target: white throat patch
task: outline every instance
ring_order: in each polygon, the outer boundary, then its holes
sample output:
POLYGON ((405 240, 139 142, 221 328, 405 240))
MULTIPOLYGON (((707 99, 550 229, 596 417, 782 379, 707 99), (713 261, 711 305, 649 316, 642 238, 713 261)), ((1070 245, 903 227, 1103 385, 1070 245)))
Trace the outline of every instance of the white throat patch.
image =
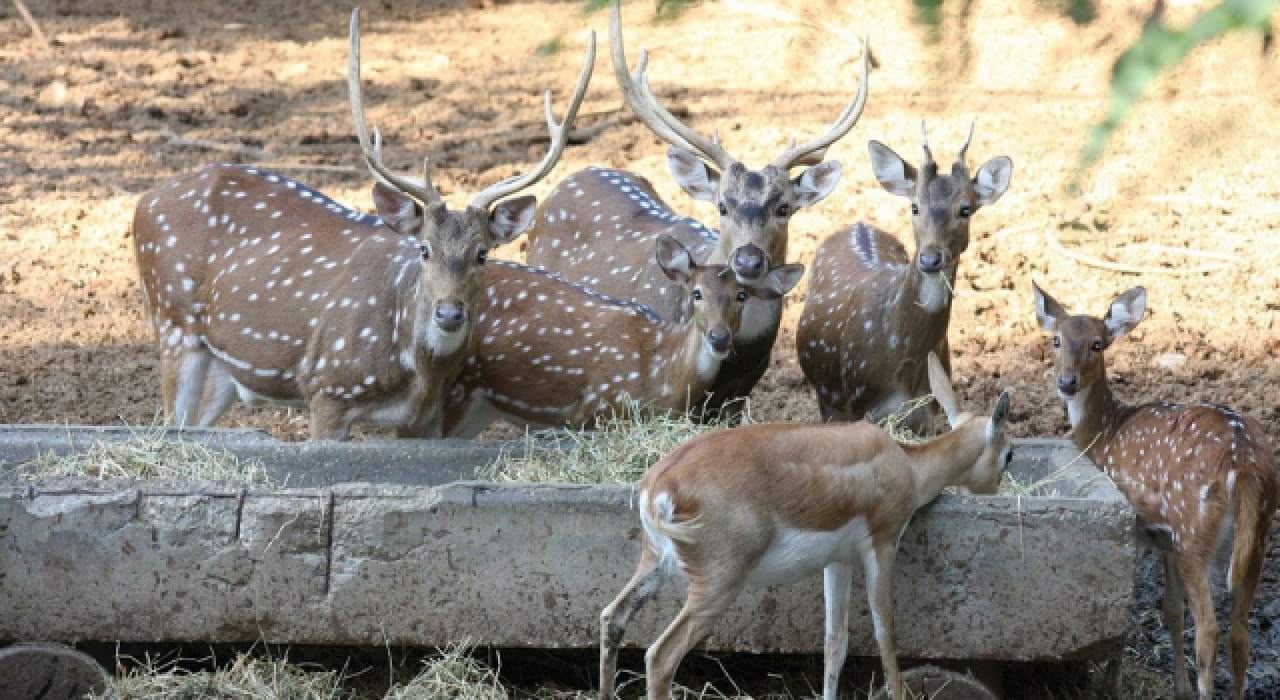
POLYGON ((714 380, 720 368, 723 358, 717 356, 711 347, 710 343, 703 334, 696 360, 696 368, 697 378, 702 382, 710 382, 714 380))
POLYGON ((782 316, 783 303, 781 299, 771 300, 752 298, 745 303, 736 339, 743 341, 751 341, 777 329, 782 316))
POLYGON ((953 265, 936 274, 924 274, 918 295, 917 302, 927 313, 936 313, 945 309, 950 305, 955 274, 955 266, 953 265))
POLYGON ((470 324, 465 324, 456 332, 444 332, 433 320, 428 323, 426 346, 434 356, 452 356, 463 349, 469 337, 470 324))
POLYGON ((1086 402, 1089 390, 1083 388, 1072 397, 1063 396, 1067 406, 1069 419, 1073 429, 1077 427, 1084 418, 1086 407, 1086 402))

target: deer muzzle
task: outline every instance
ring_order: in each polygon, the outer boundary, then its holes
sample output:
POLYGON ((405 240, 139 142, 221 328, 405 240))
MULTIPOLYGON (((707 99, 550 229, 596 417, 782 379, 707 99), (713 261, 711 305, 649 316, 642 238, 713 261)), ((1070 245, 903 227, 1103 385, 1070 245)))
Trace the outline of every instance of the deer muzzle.
POLYGON ((738 278, 743 281, 755 281, 760 279, 769 271, 769 256, 764 250, 753 243, 749 243, 736 249, 731 256, 730 264, 738 278))
POLYGON ((441 331, 449 333, 456 332, 462 329, 466 321, 466 306, 458 299, 451 297, 437 301, 433 316, 434 321, 441 331))
POLYGON ((1079 379, 1077 375, 1073 374, 1060 374, 1057 379, 1057 386, 1059 393, 1065 397, 1073 397, 1079 392, 1079 379))
POLYGON ((707 341, 713 352, 719 357, 725 357, 729 352, 732 335, 726 324, 718 323, 708 330, 707 335, 707 341))
POLYGON ((936 274, 942 271, 946 266, 947 260, 947 256, 945 252, 941 247, 934 245, 928 245, 921 248, 918 253, 916 263, 919 270, 924 273, 929 274, 936 274))

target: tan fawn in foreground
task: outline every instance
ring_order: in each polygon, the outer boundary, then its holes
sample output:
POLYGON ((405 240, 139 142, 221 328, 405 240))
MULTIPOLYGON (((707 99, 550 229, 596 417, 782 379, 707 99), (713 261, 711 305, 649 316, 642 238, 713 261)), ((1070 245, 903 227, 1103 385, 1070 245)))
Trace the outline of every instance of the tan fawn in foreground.
MULTIPOLYGON (((898 409, 903 402, 927 394, 926 354, 934 351, 949 371, 950 363, 947 333, 958 260, 969 244, 971 217, 982 207, 996 202, 1009 186, 1012 175, 1012 161, 1004 155, 991 159, 971 175, 965 159, 973 127, 948 174, 939 174, 921 124, 925 161, 918 170, 880 142, 869 142, 873 172, 886 191, 910 200, 916 249, 912 259, 894 236, 861 222, 826 239, 816 252, 804 307, 797 328, 797 355, 804 374, 815 389, 825 420, 879 420, 898 409)), ((909 415, 908 425, 917 432, 929 431, 934 417, 924 408, 909 415)))
POLYGON ((401 436, 431 436, 439 433, 439 407, 465 359, 476 307, 483 294, 483 267, 489 248, 511 240, 527 229, 537 202, 530 196, 502 199, 536 183, 555 165, 566 144, 570 127, 586 91, 594 61, 594 35, 563 123, 555 123, 547 93, 547 117, 552 144, 536 169, 485 188, 464 211, 450 211, 426 171, 421 181, 393 173, 382 163, 380 143, 370 143, 361 106, 358 11, 351 19, 349 85, 352 112, 364 156, 377 181, 373 194, 379 218, 348 210, 313 190, 276 175, 240 165, 214 165, 182 177, 139 201, 133 225, 138 267, 153 326, 163 340, 162 367, 166 416, 172 424, 210 426, 235 400, 310 405, 312 439, 345 439, 354 420, 394 425, 401 436), (211 386, 203 411, 199 411, 208 379, 211 386))
POLYGON ((1053 333, 1057 393, 1065 400, 1076 446, 1109 475, 1136 510, 1145 540, 1163 555, 1165 577, 1164 612, 1173 647, 1175 694, 1180 699, 1193 697, 1183 653, 1184 596, 1190 600, 1194 629, 1199 700, 1212 698, 1219 631, 1210 586, 1210 572, 1216 561, 1229 558, 1226 580, 1233 597, 1228 646, 1233 698, 1244 699, 1250 651, 1248 615, 1261 574, 1269 528, 1280 500, 1280 480, 1273 454, 1258 420, 1224 406, 1153 403, 1132 406, 1121 403, 1112 394, 1107 381, 1104 351, 1139 323, 1146 309, 1146 292, 1138 286, 1115 298, 1104 318, 1068 314, 1062 305, 1035 286, 1036 314, 1041 328, 1053 333))
MULTIPOLYGON (((867 101, 868 50, 864 42, 859 92, 824 134, 806 144, 793 145, 762 170, 750 170, 730 155, 715 138, 706 139, 673 116, 654 96, 645 73, 647 55, 642 52, 634 78, 629 72, 624 52, 619 4, 614 2, 611 12, 610 38, 615 75, 629 109, 659 137, 671 144, 667 161, 676 180, 691 197, 713 203, 719 211, 719 232, 674 213, 642 176, 623 171, 593 168, 573 174, 557 187, 539 208, 529 235, 528 263, 557 273, 607 295, 644 304, 667 319, 680 320, 689 316, 688 301, 680 287, 667 278, 653 255, 655 242, 662 234, 676 237, 699 262, 730 265, 741 281, 749 285, 761 283, 772 269, 786 262, 789 224, 796 211, 819 203, 836 187, 842 172, 838 161, 821 162, 826 149, 854 127, 867 101), (803 165, 814 165, 793 178, 789 171, 803 165)), ((722 366, 708 401, 696 396, 694 404, 714 409, 747 396, 766 370, 782 316, 782 298, 756 297, 749 301, 730 356, 722 366)))
POLYGON ((903 700, 893 636, 891 581, 897 547, 913 514, 953 484, 977 493, 994 493, 1012 452, 1004 430, 1011 396, 1004 391, 989 419, 961 412, 949 379, 936 357, 930 354, 929 373, 933 389, 954 430, 924 445, 899 444, 883 429, 869 422, 832 425, 760 424, 706 433, 689 441, 652 466, 639 485, 638 509, 644 532, 641 557, 633 578, 601 614, 601 699, 613 698, 618 647, 631 617, 677 569, 689 579, 689 594, 683 609, 645 655, 649 700, 668 700, 672 678, 684 655, 707 635, 745 586, 787 583, 823 572, 826 616, 824 700, 835 700, 838 679, 847 651, 851 586, 855 563, 862 562, 875 633, 893 699, 903 700))
POLYGON ((486 272, 487 304, 480 305, 469 357, 444 407, 445 436, 473 437, 499 417, 521 426, 593 428, 597 419, 629 413, 631 401, 648 411, 685 411, 710 385, 731 347, 731 340, 752 297, 778 298, 790 291, 804 274, 803 265, 794 264, 772 269, 757 286, 743 285, 726 265, 696 264, 688 250, 672 236, 658 238, 655 259, 672 283, 688 289, 693 309, 689 320, 668 321, 641 304, 609 298, 544 270, 494 260, 486 272))

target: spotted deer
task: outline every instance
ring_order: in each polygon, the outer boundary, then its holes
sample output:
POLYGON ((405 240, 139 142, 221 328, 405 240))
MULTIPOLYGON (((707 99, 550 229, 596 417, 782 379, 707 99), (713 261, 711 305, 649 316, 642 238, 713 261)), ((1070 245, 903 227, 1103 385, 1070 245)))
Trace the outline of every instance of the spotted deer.
MULTIPOLYGON (((762 170, 751 170, 730 155, 715 136, 706 139, 673 116, 654 95, 646 77, 647 53, 642 52, 634 76, 629 74, 623 43, 619 3, 615 1, 611 11, 610 38, 614 72, 629 109, 670 147, 667 161, 677 182, 692 198, 713 203, 719 211, 718 232, 673 212, 644 177, 628 172, 594 167, 574 174, 559 185, 539 208, 529 234, 528 263, 560 274, 611 296, 644 304, 666 318, 679 319, 688 316, 687 300, 654 259, 654 243, 662 234, 676 237, 700 261, 731 266, 742 282, 756 285, 787 259, 788 229, 794 212, 822 201, 838 184, 842 169, 837 161, 821 162, 826 149, 852 129, 867 103, 869 51, 864 41, 860 86, 856 95, 824 134, 802 145, 794 144, 762 170), (793 178, 789 171, 803 165, 813 165, 793 178)), ((782 316, 783 299, 753 297, 749 303, 731 355, 722 365, 708 401, 694 401, 714 409, 746 397, 767 368, 782 316)))
POLYGON ((631 618, 677 570, 688 579, 688 597, 680 613, 648 650, 645 658, 649 700, 667 700, 674 672, 687 652, 707 635, 745 586, 790 583, 823 572, 826 616, 823 700, 835 700, 838 680, 847 651, 852 578, 856 562, 863 566, 874 630, 893 699, 903 700, 893 635, 891 580, 898 544, 915 511, 935 499, 946 486, 960 486, 976 493, 994 493, 1012 452, 1005 430, 1011 395, 1002 393, 989 419, 962 412, 945 370, 931 353, 929 372, 935 394, 954 430, 925 444, 899 444, 883 429, 867 421, 839 425, 759 424, 706 433, 685 443, 651 467, 639 485, 638 509, 643 531, 642 551, 635 574, 601 615, 600 699, 613 699, 617 652, 631 618))
POLYGON ((754 297, 781 298, 799 282, 805 268, 797 263, 774 268, 755 286, 742 285, 727 266, 696 263, 687 249, 672 236, 658 237, 655 259, 671 282, 690 291, 692 314, 687 320, 672 321, 635 302, 614 299, 540 269, 493 260, 485 276, 487 298, 478 311, 471 352, 444 408, 444 431, 449 437, 472 437, 499 418, 525 426, 593 428, 598 419, 628 413, 633 401, 650 412, 685 411, 710 385, 728 352, 745 308, 754 297))
MULTIPOLYGON (((918 170, 880 142, 869 142, 872 169, 886 191, 910 200, 916 248, 913 260, 894 236, 861 222, 826 239, 816 252, 809 287, 797 330, 797 355, 804 374, 815 390, 825 420, 879 420, 898 409, 903 401, 927 394, 926 354, 936 352, 949 372, 948 324, 958 259, 969 245, 971 217, 981 208, 996 202, 1009 186, 1012 175, 1012 161, 1004 156, 993 158, 971 175, 965 158, 973 133, 973 126, 949 173, 940 175, 921 123, 925 161, 918 170)), ((935 417, 924 408, 909 415, 908 425, 917 431, 928 431, 935 417)))
POLYGON ((1145 541, 1162 554, 1165 574, 1164 613, 1173 646, 1175 694, 1179 699, 1193 697, 1183 653, 1184 595, 1190 602, 1194 626, 1199 699, 1211 700, 1219 633, 1210 587, 1211 567, 1229 559, 1226 581, 1233 596, 1228 647, 1233 699, 1244 699, 1250 654, 1248 615, 1262 571, 1268 531, 1280 500, 1280 473, 1259 421, 1225 406, 1160 403, 1125 405, 1112 394, 1106 375, 1105 350, 1139 324, 1146 310, 1146 291, 1138 286, 1114 298, 1104 318, 1069 314, 1061 304, 1033 284, 1037 318, 1041 328, 1052 333, 1057 392, 1065 401, 1075 444, 1113 480, 1137 512, 1145 541))
POLYGON ((483 268, 489 248, 513 239, 528 227, 537 202, 530 196, 506 198, 540 181, 559 159, 590 78, 594 57, 594 36, 563 122, 555 122, 548 91, 546 112, 552 143, 538 167, 483 189, 463 211, 450 211, 425 170, 422 180, 396 174, 383 164, 380 137, 371 143, 363 116, 360 80, 359 10, 351 18, 349 84, 351 107, 363 155, 377 182, 373 194, 379 217, 349 210, 309 188, 252 167, 217 164, 182 177, 140 200, 133 223, 137 263, 152 322, 163 342, 162 369, 166 416, 174 425, 212 425, 238 398, 249 403, 272 402, 310 406, 312 439, 345 439, 354 421, 390 424, 404 437, 439 434, 439 410, 448 388, 464 363, 476 308, 483 294, 483 268), (201 411, 206 382, 211 386, 201 411))

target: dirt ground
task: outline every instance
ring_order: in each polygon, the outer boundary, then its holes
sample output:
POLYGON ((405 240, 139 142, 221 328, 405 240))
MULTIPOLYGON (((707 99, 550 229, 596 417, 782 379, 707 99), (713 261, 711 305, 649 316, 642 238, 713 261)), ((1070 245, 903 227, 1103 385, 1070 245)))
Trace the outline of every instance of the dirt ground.
MULTIPOLYGON (((908 0, 723 0, 696 4, 674 21, 654 23, 652 3, 629 3, 624 13, 632 59, 649 46, 652 82, 666 103, 686 108, 699 131, 719 130, 729 150, 754 167, 771 160, 790 140, 820 133, 856 88, 857 48, 847 37, 869 31, 875 57, 869 104, 857 128, 828 154, 844 164, 844 181, 829 199, 794 217, 792 258, 807 264, 821 239, 859 219, 910 238, 905 203, 881 190, 871 175, 865 143, 874 137, 918 163, 920 119, 929 120, 931 143, 940 160, 955 152, 971 119, 977 123, 970 163, 1008 154, 1016 164, 1012 187, 1000 201, 974 216, 974 242, 961 262, 951 335, 958 386, 967 400, 985 407, 1004 386, 1016 389, 1012 420, 1017 435, 1059 436, 1070 427, 1051 380, 1047 339, 1036 328, 1030 284, 1034 279, 1072 309, 1101 314, 1112 296, 1138 283, 1148 288, 1150 316, 1109 354, 1116 393, 1125 400, 1220 401, 1255 414, 1280 446, 1280 271, 1274 253, 1280 219, 1280 158, 1273 131, 1280 115, 1280 59, 1253 34, 1215 41, 1154 87, 1100 162, 1069 191, 1088 127, 1104 117, 1110 63, 1140 33, 1146 2, 1102 2, 1092 20, 1078 25, 1055 0, 947 2, 939 30, 921 27, 908 0)), ((8 2, 0 13, 0 422, 152 423, 160 410, 158 347, 145 321, 126 229, 138 195, 185 171, 215 160, 253 161, 316 187, 350 206, 372 208, 352 129, 345 86, 348 1, 187 3, 176 0, 30 0, 28 4, 54 45, 45 52, 8 2), (230 152, 190 145, 198 139, 232 147, 230 152)), ((542 155, 541 92, 552 87, 560 110, 579 68, 588 26, 607 42, 607 14, 584 14, 578 2, 510 2, 477 12, 461 0, 380 0, 363 12, 367 114, 386 136, 389 163, 410 171, 431 155, 435 182, 457 206, 485 185, 533 165, 542 155)), ((586 142, 571 146, 538 196, 567 174, 592 164, 629 168, 649 177, 676 211, 712 220, 713 211, 682 194, 666 170, 665 146, 638 123, 628 123, 603 49, 577 127, 606 124, 586 142)), ((755 393, 757 419, 818 420, 816 404, 795 360, 794 329, 803 296, 793 293, 772 368, 755 393)), ((237 407, 223 424, 262 427, 287 439, 304 436, 306 417, 289 409, 237 407)), ((1184 22, 1198 9, 1196 1, 1171 3, 1170 21, 1184 22)), ((498 254, 520 258, 519 243, 498 254)))

